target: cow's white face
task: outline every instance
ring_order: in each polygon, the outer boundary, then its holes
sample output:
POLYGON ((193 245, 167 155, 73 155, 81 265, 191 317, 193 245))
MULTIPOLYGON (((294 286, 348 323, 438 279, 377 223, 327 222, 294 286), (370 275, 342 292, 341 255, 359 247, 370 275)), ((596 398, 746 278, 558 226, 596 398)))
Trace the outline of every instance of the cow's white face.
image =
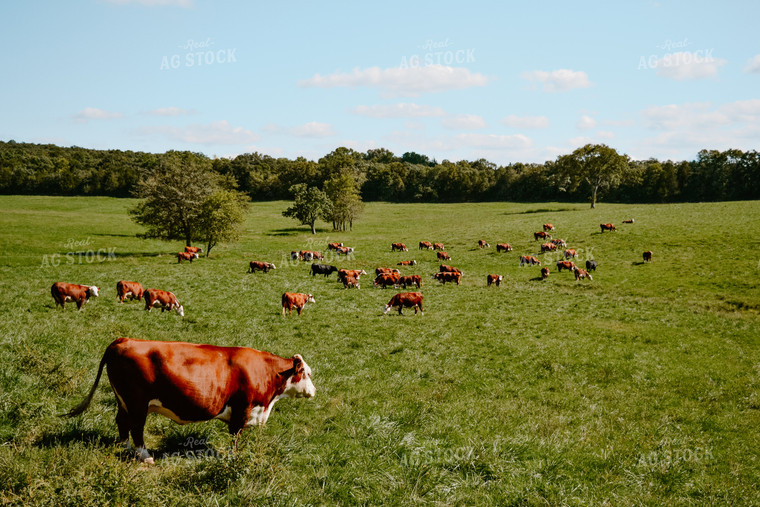
POLYGON ((503 280, 503 275, 499 275, 497 280, 500 282, 503 280))
POLYGON ((178 315, 182 317, 184 317, 184 309, 182 305, 179 305, 175 307, 175 310, 178 315))
POLYGON ((387 314, 392 308, 392 307, 389 303, 388 305, 386 305, 385 304, 383 313, 384 315, 387 314))
POLYGON ((194 259, 200 258, 199 257, 198 253, 194 253, 193 256, 194 259))
POLYGON ((272 269, 276 269, 276 266, 274 264, 270 264, 270 268, 272 269))
POLYGON ((302 397, 309 398, 313 397, 316 393, 316 389, 311 380, 312 371, 308 364, 304 361, 301 356, 297 354, 295 357, 297 361, 300 360, 300 364, 297 366, 296 373, 288 379, 283 394, 292 397, 298 398, 302 397), (297 376, 299 380, 296 382, 292 382, 297 376))
POLYGON ((94 297, 98 297, 99 295, 99 288, 95 286, 88 286, 88 289, 90 296, 94 297))
POLYGON ((315 301, 314 297, 310 294, 308 294, 307 297, 307 302, 315 303, 315 301))

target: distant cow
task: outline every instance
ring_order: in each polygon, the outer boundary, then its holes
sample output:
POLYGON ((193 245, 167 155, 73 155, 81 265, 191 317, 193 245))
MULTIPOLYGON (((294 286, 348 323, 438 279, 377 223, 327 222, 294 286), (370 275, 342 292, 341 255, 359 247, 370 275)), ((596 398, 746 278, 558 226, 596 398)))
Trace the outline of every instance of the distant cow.
POLYGON ((490 285, 495 284, 496 286, 500 286, 500 284, 503 279, 503 275, 489 274, 487 276, 487 286, 492 286, 490 285))
POLYGON ((398 274, 400 273, 398 269, 392 268, 387 268, 377 267, 375 271, 376 276, 378 276, 381 274, 394 274, 392 273, 398 274))
POLYGON ((520 266, 522 266, 526 264, 533 265, 541 265, 541 263, 538 258, 537 258, 533 256, 521 256, 520 259, 520 266))
POLYGON ((409 251, 404 243, 392 243, 391 247, 393 252, 394 251, 398 250, 401 251, 409 251))
POLYGON ((433 274, 433 278, 439 281, 445 285, 446 282, 454 282, 458 285, 460 285, 460 281, 462 274, 459 272, 448 271, 446 272, 441 272, 433 274))
POLYGON ((421 275, 409 275, 407 276, 401 276, 398 281, 398 285, 403 286, 404 289, 408 286, 416 286, 417 288, 421 288, 421 275))
POLYGON ((586 263, 586 270, 590 272, 591 271, 595 271, 597 267, 597 261, 593 260, 587 260, 586 263))
POLYGON ((353 287, 359 289, 360 289, 360 285, 356 277, 349 275, 347 275, 340 280, 343 282, 344 288, 349 288, 353 287))
POLYGON ((548 267, 542 267, 541 270, 541 275, 542 279, 546 279, 549 277, 550 273, 550 271, 548 267))
POLYGON ((588 278, 589 280, 593 280, 592 276, 585 270, 580 268, 575 267, 573 271, 574 271, 576 281, 577 280, 582 280, 580 279, 588 278))
POLYGON ((319 252, 315 251, 303 250, 299 252, 299 257, 304 261, 310 261, 318 259, 323 259, 323 255, 319 252))
POLYGON ((346 277, 352 277, 357 280, 363 275, 367 275, 366 271, 362 270, 356 270, 338 269, 338 277, 339 281, 343 281, 346 277))
POLYGON ((415 260, 407 260, 405 261, 401 261, 397 263, 397 265, 406 266, 412 266, 417 264, 417 261, 415 260))
POLYGON ((253 273, 258 270, 263 271, 267 274, 270 269, 276 269, 276 267, 273 263, 254 261, 249 262, 249 269, 246 273, 253 273))
POLYGON ((140 460, 148 464, 155 463, 144 444, 144 428, 147 415, 152 412, 161 414, 180 424, 216 419, 225 421, 231 434, 237 435, 247 426, 262 425, 266 422, 275 402, 286 397, 313 397, 316 391, 311 380, 311 369, 299 354, 287 359, 270 353, 243 347, 222 347, 179 342, 149 341, 119 338, 109 345, 102 357, 95 380, 87 398, 65 415, 69 417, 80 415, 88 408, 96 391, 104 366, 116 398, 117 409, 116 422, 121 442, 128 445, 130 433, 140 460))
POLYGON ((173 293, 167 291, 156 289, 145 289, 144 296, 146 302, 145 309, 150 312, 154 306, 160 306, 162 312, 174 310, 179 316, 184 317, 184 309, 182 305, 180 305, 176 297, 173 293))
POLYGON ((343 243, 335 242, 330 242, 332 243, 328 243, 328 250, 336 250, 344 246, 343 243))
POLYGON ((571 261, 557 261, 557 264, 556 262, 558 272, 560 272, 564 269, 566 269, 570 271, 574 270, 577 266, 571 261))
POLYGON ((496 247, 496 251, 499 252, 504 251, 509 252, 507 251, 512 251, 512 246, 508 243, 497 243, 496 247))
POLYGON ((483 248, 490 247, 490 244, 486 242, 487 241, 481 239, 481 240, 478 241, 478 245, 481 249, 483 248))
POLYGON ((602 233, 606 230, 611 231, 616 231, 616 230, 615 226, 611 223, 605 223, 607 224, 602 223, 604 224, 600 224, 601 231, 602 233))
POLYGON ((178 252, 177 255, 178 259, 178 263, 180 263, 184 260, 191 262, 199 257, 197 253, 182 252, 178 252))
POLYGON ((188 253, 202 253, 202 248, 200 247, 189 246, 185 246, 184 251, 188 253))
POLYGON ((651 251, 646 251, 644 252, 643 253, 643 258, 644 262, 649 262, 652 260, 652 256, 653 252, 651 251))
POLYGON ((420 250, 424 249, 433 250, 433 246, 431 242, 425 241, 421 241, 423 242, 419 242, 419 248, 420 250))
POLYGON ((555 244, 551 243, 543 243, 541 246, 541 252, 554 251, 555 251, 557 247, 555 244))
POLYGON ((447 252, 443 251, 438 251, 437 254, 437 258, 440 260, 451 260, 451 258, 449 254, 447 252))
POLYGON ((539 231, 534 233, 534 240, 538 240, 540 239, 544 240, 553 238, 552 237, 552 236, 547 233, 543 231, 539 231))
POLYGON ((567 245, 564 239, 551 239, 550 242, 554 244, 558 247, 566 247, 567 245))
POLYGON ((564 252, 564 256, 566 259, 569 258, 576 258, 579 256, 578 255, 575 249, 566 249, 564 252))
POLYGON ((450 272, 461 273, 461 271, 457 268, 449 265, 441 264, 439 268, 439 272, 450 272))
POLYGON ((628 224, 632 224, 634 223, 634 219, 632 218, 630 219, 623 220, 623 223, 628 224))
POLYGON ((315 301, 314 297, 310 294, 296 293, 285 292, 282 296, 282 313, 284 316, 287 309, 289 315, 292 314, 292 310, 295 306, 298 315, 300 315, 306 303, 314 303, 315 301))
POLYGON ((328 277, 331 273, 339 271, 337 267, 330 265, 313 263, 311 266, 312 277, 318 274, 325 275, 323 276, 328 277))
POLYGON ((388 286, 394 286, 398 283, 400 279, 400 275, 397 273, 386 273, 378 275, 374 281, 374 286, 380 286, 384 289, 388 286))
POLYGON ((443 244, 441 243, 434 243, 434 250, 445 250, 445 248, 443 244))
POLYGON ((385 305, 383 314, 387 314, 392 308, 397 307, 400 315, 402 314, 402 308, 414 308, 416 316, 418 309, 419 309, 420 314, 423 315, 423 306, 422 308, 423 295, 417 291, 412 293, 399 293, 393 296, 387 305, 385 305))
POLYGON ((543 224, 543 230, 546 231, 551 231, 555 230, 555 227, 550 223, 545 223, 547 224, 543 224))
POLYGON ((300 258, 300 253, 297 251, 291 251, 291 258, 292 260, 296 260, 300 258))
POLYGON ((344 255, 348 256, 354 252, 354 248, 352 247, 340 247, 336 249, 337 256, 338 255, 344 255))
POLYGON ((59 305, 65 309, 65 302, 72 301, 76 303, 78 309, 81 310, 90 297, 98 297, 99 293, 99 288, 95 286, 80 285, 61 282, 57 282, 52 285, 51 290, 51 294, 55 302, 56 306, 59 305))
POLYGON ((137 299, 138 301, 142 300, 144 289, 141 284, 137 282, 121 280, 122 281, 117 282, 117 296, 119 300, 119 303, 123 303, 124 299, 129 298, 132 300, 137 299))

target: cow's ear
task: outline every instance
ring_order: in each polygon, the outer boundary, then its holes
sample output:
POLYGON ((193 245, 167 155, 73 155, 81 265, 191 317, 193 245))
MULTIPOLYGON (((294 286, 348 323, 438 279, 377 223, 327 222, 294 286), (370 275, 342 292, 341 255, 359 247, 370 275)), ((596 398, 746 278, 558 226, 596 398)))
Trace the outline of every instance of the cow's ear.
POLYGON ((304 370, 303 364, 303 360, 300 354, 296 354, 293 358, 294 363, 293 364, 293 368, 296 374, 302 373, 304 370))

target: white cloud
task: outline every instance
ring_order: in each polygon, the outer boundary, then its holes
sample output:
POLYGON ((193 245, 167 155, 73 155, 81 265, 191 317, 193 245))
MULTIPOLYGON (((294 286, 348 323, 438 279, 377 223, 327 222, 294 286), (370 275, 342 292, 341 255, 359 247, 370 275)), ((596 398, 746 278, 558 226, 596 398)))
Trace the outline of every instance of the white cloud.
POLYGON ((550 121, 548 117, 544 116, 531 116, 519 117, 515 115, 509 115, 501 121, 505 125, 518 128, 548 128, 550 125, 550 121))
POLYGON ((363 87, 378 88, 383 96, 417 96, 423 93, 441 92, 451 90, 463 89, 478 86, 484 86, 489 82, 489 78, 479 73, 473 73, 465 68, 456 68, 439 65, 404 68, 386 68, 372 67, 365 69, 356 68, 350 73, 342 73, 338 72, 324 76, 317 74, 310 78, 298 82, 300 87, 319 87, 324 88, 347 87, 352 88, 363 87))
POLYGON ((204 125, 189 125, 183 128, 171 126, 166 126, 144 127, 139 129, 138 133, 146 135, 153 135, 157 134, 165 136, 171 140, 193 144, 211 145, 215 144, 224 145, 245 145, 257 142, 260 137, 253 132, 240 127, 232 127, 228 121, 224 120, 204 125))
POLYGON ((292 136, 307 138, 322 138, 336 135, 331 124, 330 124, 313 121, 293 128, 288 131, 292 136))
POLYGON ((611 139, 615 138, 615 136, 614 132, 610 131, 598 131, 596 135, 598 138, 603 139, 611 139))
POLYGON ((679 81, 686 80, 693 80, 717 76, 719 67, 727 63, 726 60, 713 57, 710 52, 706 53, 701 51, 690 52, 686 51, 670 53, 657 60, 653 67, 657 69, 657 74, 662 77, 679 81))
POLYGON ((391 105, 371 105, 373 106, 360 105, 353 109, 354 114, 376 118, 406 118, 429 117, 437 117, 444 116, 445 112, 442 108, 425 105, 420 105, 413 103, 400 103, 391 105))
POLYGON ((194 111, 184 109, 176 107, 166 107, 164 108, 159 108, 147 111, 146 114, 156 116, 160 116, 173 117, 192 114, 194 111))
POLYGON ((454 137, 459 145, 465 147, 490 148, 513 149, 524 149, 532 146, 533 142, 530 138, 521 134, 511 135, 477 134, 460 134, 454 137))
POLYGON ((687 103, 679 105, 673 104, 662 106, 652 106, 645 109, 642 113, 646 127, 659 130, 673 130, 685 128, 692 128, 707 125, 716 125, 728 123, 728 118, 724 113, 711 109, 711 103, 687 103))
POLYGON ((523 72, 520 77, 534 83, 543 83, 543 91, 552 93, 557 92, 567 91, 578 88, 586 88, 593 85, 589 80, 587 74, 583 71, 575 71, 568 69, 559 69, 550 72, 537 70, 523 72))
POLYGON ((581 118, 578 124, 577 123, 577 128, 581 130, 586 130, 595 128, 597 124, 596 120, 589 116, 585 115, 581 117, 581 118))
POLYGON ((185 8, 193 8, 194 6, 193 0, 106 0, 108 3, 120 5, 133 4, 137 4, 149 7, 160 6, 173 6, 185 8))
POLYGON ((760 73, 760 54, 759 54, 748 60, 747 64, 744 69, 744 73, 760 73))
POLYGON ((464 114, 460 115, 455 115, 447 117, 441 120, 441 124, 445 127, 450 129, 465 130, 472 130, 484 128, 487 126, 486 122, 481 116, 469 114, 464 114))
POLYGON ((86 107, 86 108, 76 113, 73 117, 76 122, 81 123, 85 123, 90 120, 102 120, 123 118, 123 114, 118 112, 111 112, 99 109, 98 108, 86 107))

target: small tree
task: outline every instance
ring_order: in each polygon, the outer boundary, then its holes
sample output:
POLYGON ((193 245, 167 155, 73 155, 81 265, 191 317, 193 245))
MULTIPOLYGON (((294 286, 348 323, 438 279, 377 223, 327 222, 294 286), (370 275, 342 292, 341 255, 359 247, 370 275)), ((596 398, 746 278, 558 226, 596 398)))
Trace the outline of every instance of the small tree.
POLYGON ((329 215, 331 207, 331 203, 326 193, 315 187, 309 187, 305 184, 298 184, 290 187, 290 191, 294 196, 294 204, 282 212, 283 216, 293 218, 297 220, 304 225, 310 225, 312 234, 316 234, 315 222, 322 216, 329 215))
POLYGON ((607 189, 618 182, 621 173, 628 163, 628 158, 618 154, 616 150, 603 144, 599 145, 589 144, 583 147, 576 149, 573 153, 559 157, 555 165, 560 181, 560 189, 572 192, 577 190, 582 183, 589 185, 591 194, 591 208, 595 208, 599 192, 607 189))
POLYGON ((331 202, 331 207, 328 213, 323 217, 327 221, 332 222, 333 226, 333 230, 341 230, 346 231, 347 222, 352 231, 353 220, 360 214, 363 209, 363 204, 357 182, 351 175, 346 173, 340 176, 335 177, 325 183, 325 191, 331 202))
POLYGON ((212 248, 220 242, 234 241, 240 237, 240 226, 244 219, 244 213, 248 204, 248 197, 232 189, 219 189, 205 200, 200 209, 197 224, 198 237, 206 244, 206 256, 207 258, 212 248))

